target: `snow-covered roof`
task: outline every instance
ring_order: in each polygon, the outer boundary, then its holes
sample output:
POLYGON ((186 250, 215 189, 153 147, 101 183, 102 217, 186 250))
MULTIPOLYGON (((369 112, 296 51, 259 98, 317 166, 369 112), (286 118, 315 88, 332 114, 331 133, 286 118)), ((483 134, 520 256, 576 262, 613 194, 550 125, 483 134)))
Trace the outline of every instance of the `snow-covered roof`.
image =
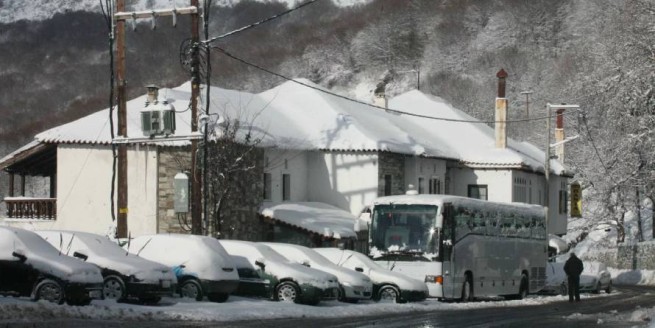
MULTIPOLYGON (((525 168, 543 172, 545 153, 533 145, 508 139, 508 148, 500 149, 495 147, 494 129, 483 123, 459 122, 423 118, 380 109, 323 92, 321 87, 307 80, 298 79, 301 84, 290 81, 258 94, 212 87, 210 91, 211 103, 211 118, 220 117, 219 121, 238 119, 244 131, 251 128, 254 138, 262 139, 261 146, 301 150, 356 151, 384 151, 419 156, 451 159, 472 167, 487 168, 525 168)), ((34 138, 37 143, 74 143, 111 144, 109 110, 105 109, 77 120, 40 133, 34 138)), ((414 90, 390 99, 388 108, 398 111, 427 116, 459 120, 476 121, 476 119, 455 108, 440 98, 414 90)), ((191 95, 189 81, 175 89, 159 89, 159 100, 166 100, 176 108, 176 130, 174 136, 188 136, 191 132, 190 126, 191 114, 188 108, 191 95)), ((127 102, 127 124, 128 138, 143 138, 140 122, 140 112, 145 106, 146 94, 127 102)), ((551 160, 551 170, 558 175, 566 172, 557 160, 551 160)), ((188 144, 190 141, 162 141, 157 144, 174 146, 188 144)), ((216 134, 220 133, 220 127, 216 126, 216 134)), ((118 122, 114 111, 114 123, 118 122)))
POLYGON ((260 206, 259 213, 263 216, 269 218, 328 237, 339 239, 344 238, 357 237, 354 227, 357 218, 349 212, 327 204, 318 202, 291 202, 275 203, 267 202, 260 206))

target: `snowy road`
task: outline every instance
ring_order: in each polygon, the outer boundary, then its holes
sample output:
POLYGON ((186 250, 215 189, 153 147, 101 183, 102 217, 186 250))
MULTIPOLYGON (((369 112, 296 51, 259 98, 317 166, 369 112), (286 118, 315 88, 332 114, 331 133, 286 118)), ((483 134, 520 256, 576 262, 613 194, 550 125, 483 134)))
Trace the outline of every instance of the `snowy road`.
POLYGON ((59 306, 43 302, 32 302, 26 299, 0 298, 0 327, 121 327, 241 327, 250 328, 273 327, 344 327, 491 327, 495 326, 548 327, 583 327, 600 325, 610 327, 647 326, 655 315, 655 286, 620 286, 611 294, 583 294, 583 302, 570 304, 564 296, 531 296, 521 301, 499 301, 464 303, 445 303, 429 300, 424 302, 407 304, 382 304, 371 302, 356 304, 329 302, 316 307, 234 297, 225 303, 197 302, 172 299, 159 306, 147 306, 101 301, 86 307, 59 306))

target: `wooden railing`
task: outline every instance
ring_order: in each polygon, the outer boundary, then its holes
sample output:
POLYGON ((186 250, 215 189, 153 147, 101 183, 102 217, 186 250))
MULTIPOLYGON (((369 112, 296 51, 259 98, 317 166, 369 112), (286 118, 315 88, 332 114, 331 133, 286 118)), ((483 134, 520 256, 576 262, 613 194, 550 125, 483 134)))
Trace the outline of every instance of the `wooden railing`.
POLYGON ((52 220, 56 219, 56 198, 34 198, 18 197, 16 198, 5 198, 5 201, 7 209, 7 214, 8 218, 21 219, 31 219, 52 220))

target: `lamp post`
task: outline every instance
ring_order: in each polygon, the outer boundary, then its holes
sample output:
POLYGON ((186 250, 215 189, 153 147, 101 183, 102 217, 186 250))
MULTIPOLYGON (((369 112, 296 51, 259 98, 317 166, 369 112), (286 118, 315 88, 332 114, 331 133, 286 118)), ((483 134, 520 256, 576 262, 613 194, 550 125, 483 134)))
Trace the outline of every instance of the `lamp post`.
MULTIPOLYGON (((568 105, 564 104, 558 105, 547 103, 546 107, 547 111, 546 133, 547 137, 545 156, 544 171, 546 187, 545 194, 545 208, 546 230, 546 235, 548 239, 548 236, 550 219, 549 218, 550 196, 550 183, 549 179, 550 173, 551 147, 556 146, 551 144, 550 131, 550 124, 551 118, 550 114, 552 108, 561 109, 579 109, 579 105, 568 105)), ((577 136, 558 143, 559 144, 567 142, 577 138, 577 136)))

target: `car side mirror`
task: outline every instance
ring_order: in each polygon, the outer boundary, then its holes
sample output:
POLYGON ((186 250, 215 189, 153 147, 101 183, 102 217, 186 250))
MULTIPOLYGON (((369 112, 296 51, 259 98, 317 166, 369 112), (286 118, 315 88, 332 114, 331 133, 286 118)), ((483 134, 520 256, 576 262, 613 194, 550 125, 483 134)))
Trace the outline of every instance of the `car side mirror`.
POLYGON ((265 269, 265 265, 262 260, 256 260, 255 263, 263 272, 265 269))
POLYGON ((22 252, 17 251, 13 251, 15 252, 12 252, 12 256, 13 256, 19 259, 20 262, 25 262, 27 258, 22 252))
POLYGON ((302 266, 311 267, 310 263, 308 262, 310 261, 304 261, 300 264, 304 265, 302 266))
POLYGON ((356 266, 355 271, 359 272, 363 272, 364 271, 363 268, 359 267, 357 267, 356 266))
POLYGON ((82 260, 85 261, 88 259, 88 255, 78 252, 75 252, 74 251, 73 256, 82 260))

